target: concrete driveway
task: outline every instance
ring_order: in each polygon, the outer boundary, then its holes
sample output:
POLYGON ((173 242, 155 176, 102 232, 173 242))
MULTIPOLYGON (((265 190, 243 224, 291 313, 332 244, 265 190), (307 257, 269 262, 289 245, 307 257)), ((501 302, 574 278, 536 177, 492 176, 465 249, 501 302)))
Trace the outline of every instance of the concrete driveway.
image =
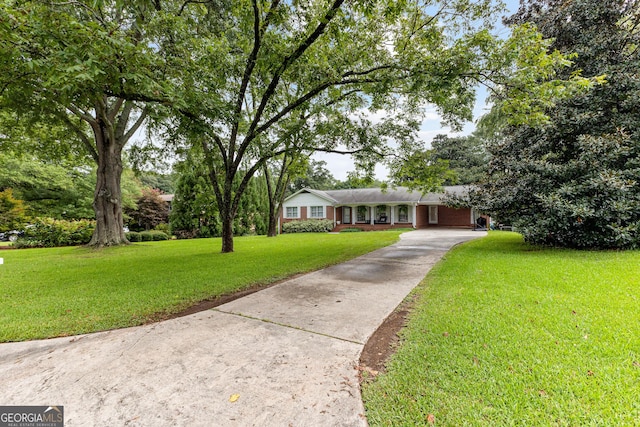
POLYGON ((66 426, 366 426, 356 370, 360 354, 367 339, 452 245, 487 234, 471 230, 435 229, 412 231, 402 235, 400 242, 345 263, 299 277, 210 310, 180 318, 144 326, 73 337, 18 343, 0 344, 0 405, 64 405, 66 426))

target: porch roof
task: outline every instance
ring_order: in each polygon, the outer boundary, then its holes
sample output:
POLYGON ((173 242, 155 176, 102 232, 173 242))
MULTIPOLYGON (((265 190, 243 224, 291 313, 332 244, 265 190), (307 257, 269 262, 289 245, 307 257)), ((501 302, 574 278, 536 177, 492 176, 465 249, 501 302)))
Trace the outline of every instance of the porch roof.
POLYGON ((404 187, 389 188, 385 191, 379 188, 352 189, 334 190, 318 190, 306 188, 287 198, 287 200, 302 192, 308 192, 332 202, 333 206, 342 205, 365 205, 388 204, 437 204, 441 203, 441 199, 445 192, 460 195, 464 194, 468 188, 467 186, 445 186, 442 193, 428 193, 424 195, 418 191, 412 191, 404 187))

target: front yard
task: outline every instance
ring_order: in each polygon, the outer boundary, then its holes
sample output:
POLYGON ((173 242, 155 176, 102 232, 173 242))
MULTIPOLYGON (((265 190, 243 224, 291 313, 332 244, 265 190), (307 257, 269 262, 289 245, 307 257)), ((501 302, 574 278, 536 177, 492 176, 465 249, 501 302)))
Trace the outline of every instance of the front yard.
POLYGON ((640 426, 640 251, 585 252, 530 248, 515 233, 495 232, 488 237, 456 248, 431 272, 415 292, 417 301, 398 351, 388 364, 388 371, 362 387, 370 426, 495 426, 516 425, 555 426, 640 426))
POLYGON ((79 334, 142 324, 182 310, 202 300, 230 293, 256 285, 265 285, 299 273, 311 271, 347 260, 395 242, 402 231, 387 231, 371 233, 321 234, 314 233, 282 235, 275 238, 257 237, 240 237, 235 240, 236 253, 220 254, 220 239, 203 239, 139 243, 128 246, 97 251, 76 247, 0 251, 5 263, 0 266, 0 342, 15 341, 79 334))

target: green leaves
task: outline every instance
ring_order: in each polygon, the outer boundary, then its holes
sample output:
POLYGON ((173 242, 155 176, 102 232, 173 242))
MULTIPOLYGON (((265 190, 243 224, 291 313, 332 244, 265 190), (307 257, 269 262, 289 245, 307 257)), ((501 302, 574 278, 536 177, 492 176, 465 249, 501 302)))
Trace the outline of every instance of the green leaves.
POLYGON ((492 155, 490 181, 484 188, 484 199, 478 203, 505 222, 512 222, 530 243, 579 248, 636 248, 640 246, 640 184, 637 178, 640 174, 639 105, 640 84, 636 77, 640 59, 638 51, 630 55, 625 46, 636 43, 640 34, 618 23, 638 18, 637 3, 621 6, 617 2, 584 0, 560 4, 551 0, 526 4, 521 16, 533 21, 555 40, 546 41, 550 49, 557 47, 571 63, 555 52, 550 58, 525 52, 549 70, 536 93, 541 92, 554 102, 530 103, 526 97, 515 96, 509 107, 501 106, 504 114, 512 106, 526 112, 529 107, 533 118, 542 119, 543 126, 534 127, 540 120, 524 120, 525 125, 507 128, 505 136, 489 145, 492 155), (555 63, 564 66, 553 73, 551 66, 555 63), (558 78, 569 79, 569 85, 562 83, 558 78), (544 8, 537 8, 538 3, 545 4, 544 8))

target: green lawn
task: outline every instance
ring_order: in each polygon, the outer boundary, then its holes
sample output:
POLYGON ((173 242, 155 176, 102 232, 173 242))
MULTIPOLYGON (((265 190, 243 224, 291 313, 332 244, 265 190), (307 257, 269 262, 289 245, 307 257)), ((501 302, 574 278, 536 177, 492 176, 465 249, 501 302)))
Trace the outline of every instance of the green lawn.
POLYGON ((426 425, 449 426, 496 426, 515 425, 548 426, 640 426, 640 251, 614 252, 537 249, 525 245, 517 233, 495 232, 488 237, 456 248, 430 273, 416 291, 417 303, 402 337, 403 341, 384 374, 362 386, 369 425, 408 426, 426 425))
POLYGON ((80 247, 0 251, 5 263, 0 266, 0 342, 15 341, 77 334, 142 324, 162 313, 177 312, 201 300, 236 291, 257 284, 268 284, 300 272, 306 272, 349 259, 395 242, 401 231, 334 234, 294 234, 268 238, 262 236, 235 238, 235 253, 220 254, 221 239, 205 239, 139 243, 124 247, 94 251, 80 247))

